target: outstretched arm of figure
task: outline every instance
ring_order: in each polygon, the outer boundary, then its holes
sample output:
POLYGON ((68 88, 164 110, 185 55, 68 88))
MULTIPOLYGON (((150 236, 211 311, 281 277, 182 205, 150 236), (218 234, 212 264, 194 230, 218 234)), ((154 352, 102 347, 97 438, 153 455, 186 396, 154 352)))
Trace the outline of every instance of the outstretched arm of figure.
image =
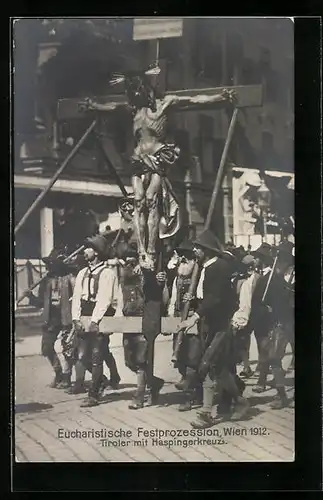
POLYGON ((224 89, 220 92, 212 95, 201 94, 193 96, 185 96, 169 95, 165 96, 164 101, 168 108, 172 108, 175 107, 179 108, 186 107, 192 107, 197 106, 203 104, 211 104, 228 102, 233 103, 235 100, 235 92, 232 90, 224 89))
POLYGON ((79 106, 80 110, 85 111, 99 111, 103 112, 114 111, 117 109, 123 108, 124 109, 129 108, 129 104, 124 102, 119 102, 121 103, 114 102, 100 103, 96 102, 90 98, 86 98, 85 100, 79 103, 79 106))

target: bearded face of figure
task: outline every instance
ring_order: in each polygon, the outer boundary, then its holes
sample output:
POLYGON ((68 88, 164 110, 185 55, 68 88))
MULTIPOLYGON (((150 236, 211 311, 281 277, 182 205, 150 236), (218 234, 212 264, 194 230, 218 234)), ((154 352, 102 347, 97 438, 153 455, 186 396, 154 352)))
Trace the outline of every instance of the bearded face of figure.
POLYGON ((156 107, 154 91, 142 77, 138 76, 134 76, 126 82, 126 92, 130 103, 138 109, 148 107, 155 111, 156 107))
POLYGON ((183 276, 189 276, 192 274, 195 262, 195 259, 193 254, 191 255, 180 255, 179 258, 178 275, 183 276))

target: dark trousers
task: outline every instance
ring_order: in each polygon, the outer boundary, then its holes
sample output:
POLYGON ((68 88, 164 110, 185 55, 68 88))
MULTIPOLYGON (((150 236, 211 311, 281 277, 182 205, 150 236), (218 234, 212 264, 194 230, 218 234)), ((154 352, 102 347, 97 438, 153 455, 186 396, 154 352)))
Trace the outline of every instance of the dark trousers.
POLYGON ((42 355, 48 359, 52 366, 56 374, 62 374, 62 368, 61 363, 57 354, 55 350, 55 343, 60 332, 60 327, 55 325, 49 326, 51 325, 44 325, 42 332, 41 347, 41 351, 42 355))
POLYGON ((92 345, 92 358, 91 356, 92 364, 92 382, 90 390, 89 395, 94 397, 98 397, 103 378, 103 365, 106 345, 106 341, 104 336, 101 332, 96 334, 90 334, 92 338, 90 341, 92 345))
POLYGON ((260 370, 258 382, 259 385, 265 386, 270 366, 272 369, 273 375, 276 387, 284 387, 285 383, 285 375, 282 366, 282 360, 285 354, 287 345, 289 341, 289 338, 286 329, 282 324, 278 324, 269 330, 266 336, 261 336, 260 339, 259 368, 260 370))
POLYGON ((123 334, 123 344, 125 365, 133 372, 137 374, 137 389, 133 399, 139 403, 143 403, 146 389, 147 388, 151 391, 161 383, 161 379, 155 376, 154 375, 152 381, 149 379, 147 371, 148 351, 148 342, 144 335, 140 333, 136 334, 123 334))
POLYGON ((90 395, 97 398, 104 377, 103 372, 103 363, 105 362, 109 369, 110 373, 110 380, 114 383, 120 380, 115 359, 109 349, 110 340, 108 336, 101 333, 96 333, 87 332, 82 334, 79 336, 78 347, 78 360, 76 368, 76 378, 78 383, 84 383, 85 370, 88 370, 92 375, 92 382, 90 391, 90 395))
POLYGON ((268 338, 269 327, 265 328, 260 326, 254 328, 254 334, 256 339, 258 350, 258 362, 257 366, 259 370, 259 374, 258 383, 260 385, 265 385, 269 369, 270 364, 269 363, 269 336, 268 338))
MULTIPOLYGON (((109 369, 111 382, 119 382, 120 378, 115 360, 109 349, 110 337, 99 332, 97 333, 86 332, 79 335, 78 361, 76 369, 76 377, 80 383, 84 383, 85 370, 88 370, 92 375, 92 382, 89 394, 94 397, 98 396, 101 385, 104 379, 103 370, 103 362, 105 362, 109 369)), ((95 306, 95 302, 87 302, 83 301, 81 305, 82 316, 91 316, 95 306)), ((106 311, 105 316, 114 316, 115 312, 114 308, 110 306, 108 310, 106 311)))
POLYGON ((125 364, 129 369, 135 373, 137 373, 139 369, 142 370, 146 369, 148 352, 148 344, 147 340, 143 334, 123 334, 123 343, 125 364))

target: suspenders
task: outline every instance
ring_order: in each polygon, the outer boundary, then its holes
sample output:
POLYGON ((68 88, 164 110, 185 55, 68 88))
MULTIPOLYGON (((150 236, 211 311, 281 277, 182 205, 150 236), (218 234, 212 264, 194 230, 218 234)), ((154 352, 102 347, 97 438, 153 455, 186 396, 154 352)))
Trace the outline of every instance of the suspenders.
POLYGON ((101 263, 93 269, 88 268, 85 273, 83 277, 82 284, 82 289, 83 291, 84 283, 85 279, 88 278, 88 296, 87 301, 93 301, 93 303, 96 299, 97 294, 98 290, 99 279, 102 272, 106 267, 105 263, 101 263), (103 267, 99 271, 95 273, 95 272, 98 268, 103 267), (92 279, 93 281, 93 291, 92 288, 92 279))

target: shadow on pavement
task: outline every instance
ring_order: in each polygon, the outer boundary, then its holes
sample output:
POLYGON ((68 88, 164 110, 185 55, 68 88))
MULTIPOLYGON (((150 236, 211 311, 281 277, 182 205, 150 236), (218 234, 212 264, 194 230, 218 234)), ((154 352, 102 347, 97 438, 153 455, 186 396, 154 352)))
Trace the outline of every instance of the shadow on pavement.
MULTIPOLYGON (((136 384, 125 384, 125 387, 132 387, 135 389, 131 391, 124 391, 120 392, 111 390, 102 397, 100 404, 106 404, 116 400, 121 401, 128 401, 130 402, 133 398, 135 394, 136 390, 136 384)), ((177 405, 182 401, 181 396, 182 392, 172 392, 168 393, 163 393, 159 395, 158 404, 157 406, 166 406, 177 405)), ((146 392, 145 401, 149 395, 146 392)), ((120 389, 122 386, 120 384, 120 389)))
POLYGON ((270 395, 272 396, 251 396, 247 398, 250 405, 252 407, 256 406, 261 404, 261 405, 273 402, 274 398, 275 400, 275 395, 270 395))
POLYGON ((135 390, 131 391, 126 391, 120 392, 116 391, 112 391, 104 395, 100 401, 100 405, 105 404, 116 401, 131 401, 135 393, 135 390))
POLYGON ((39 412, 53 408, 53 405, 49 404, 33 402, 30 403, 20 404, 15 405, 15 412, 16 414, 25 413, 35 413, 39 412))
POLYGON ((256 408, 252 406, 251 405, 246 414, 246 415, 238 420, 232 420, 228 419, 229 424, 231 422, 233 423, 247 421, 251 420, 259 415, 259 414, 264 413, 263 411, 258 408, 256 408))
MULTIPOLYGON (((112 389, 108 388, 106 389, 110 391, 111 392, 117 392, 120 390, 128 388, 136 387, 136 384, 132 383, 120 383, 119 386, 119 388, 115 390, 111 388, 112 389)), ((91 388, 91 380, 86 380, 84 384, 84 385, 87 391, 88 390, 91 388)), ((75 384, 75 381, 74 382, 75 384)))
POLYGON ((180 391, 171 391, 173 392, 166 393, 162 393, 159 395, 158 402, 158 406, 169 406, 178 405, 183 402, 183 393, 180 391))

